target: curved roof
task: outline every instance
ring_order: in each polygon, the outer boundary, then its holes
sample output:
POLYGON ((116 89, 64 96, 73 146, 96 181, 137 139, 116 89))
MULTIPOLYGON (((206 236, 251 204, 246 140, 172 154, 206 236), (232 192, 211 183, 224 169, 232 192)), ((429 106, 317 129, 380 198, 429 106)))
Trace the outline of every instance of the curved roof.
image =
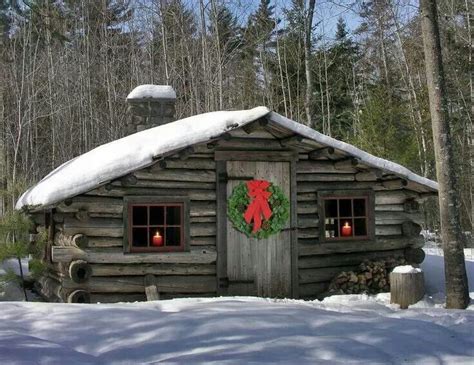
POLYGON ((260 106, 249 110, 233 111, 221 111, 201 114, 142 131, 100 146, 65 163, 54 170, 22 195, 17 202, 16 209, 26 206, 44 206, 54 204, 76 195, 84 193, 112 180, 153 164, 162 155, 217 138, 225 133, 243 126, 265 116, 274 123, 326 146, 330 146, 358 158, 365 164, 397 175, 427 187, 432 190, 438 190, 437 183, 414 173, 399 164, 376 157, 351 145, 322 134, 308 127, 270 111, 265 107, 260 106))

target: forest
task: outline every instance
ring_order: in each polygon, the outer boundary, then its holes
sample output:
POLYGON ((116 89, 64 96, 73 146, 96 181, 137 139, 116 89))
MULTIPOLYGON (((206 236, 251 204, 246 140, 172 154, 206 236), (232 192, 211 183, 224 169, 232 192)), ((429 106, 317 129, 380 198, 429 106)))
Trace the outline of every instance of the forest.
MULTIPOLYGON (((432 179, 436 176, 418 3, 412 0, 323 0, 54 0, 0 0, 0 214, 12 209, 15 201, 24 190, 61 164, 97 146, 123 136, 125 121, 129 118, 125 97, 138 84, 171 84, 177 93, 176 119, 210 111, 252 108, 262 105, 328 135, 355 145, 375 155, 403 164, 419 174, 432 179)), ((470 231, 474 216, 473 191, 474 162, 472 117, 473 79, 470 66, 472 59, 471 1, 467 0, 439 0, 438 7, 448 96, 448 109, 461 194, 462 229, 470 231)), ((436 202, 425 206, 427 228, 437 228, 436 202)))

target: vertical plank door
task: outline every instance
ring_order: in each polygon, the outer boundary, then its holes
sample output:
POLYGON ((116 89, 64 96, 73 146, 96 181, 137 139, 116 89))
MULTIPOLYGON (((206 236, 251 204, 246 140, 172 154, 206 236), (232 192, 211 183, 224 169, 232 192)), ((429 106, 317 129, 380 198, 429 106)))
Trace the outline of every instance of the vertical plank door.
MULTIPOLYGON (((291 239, 289 230, 284 230, 266 239, 259 240, 251 238, 233 228, 232 223, 227 219, 227 273, 229 281, 228 295, 253 295, 265 297, 291 297, 291 239)), ((227 196, 229 198, 235 186, 252 178, 266 180, 280 187, 288 198, 290 198, 290 162, 234 161, 227 161, 227 174, 229 178, 227 185, 227 196)), ((284 228, 289 228, 290 220, 284 228)))

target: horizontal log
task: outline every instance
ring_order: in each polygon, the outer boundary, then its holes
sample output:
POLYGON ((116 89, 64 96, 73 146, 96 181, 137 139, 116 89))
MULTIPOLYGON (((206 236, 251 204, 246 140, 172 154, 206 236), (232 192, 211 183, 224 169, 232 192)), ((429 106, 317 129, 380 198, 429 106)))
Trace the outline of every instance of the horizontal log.
POLYGON ((404 257, 405 251, 404 249, 400 249, 396 250, 392 250, 368 252, 346 253, 327 255, 305 256, 299 258, 298 263, 298 267, 303 269, 312 268, 330 267, 350 265, 357 265, 361 263, 365 260, 376 260, 395 257, 396 258, 404 257))
POLYGON ((257 150, 249 151, 222 151, 218 150, 220 151, 215 151, 215 161, 234 161, 238 160, 261 161, 289 161, 293 160, 297 158, 297 154, 293 151, 255 151, 257 150))
POLYGON ((215 216, 216 214, 216 204, 213 202, 192 202, 190 205, 190 214, 191 218, 194 217, 211 216, 215 216))
POLYGON ((282 147, 278 140, 274 140, 253 138, 232 138, 228 140, 219 140, 218 143, 219 148, 231 149, 242 150, 272 150, 279 151, 282 147))
POLYGON ((72 247, 58 247, 52 246, 52 262, 69 262, 73 260, 84 260, 90 263, 116 263, 120 264, 143 263, 181 263, 185 264, 189 263, 198 264, 210 264, 216 262, 216 252, 202 249, 193 249, 189 252, 179 252, 167 253, 163 252, 155 253, 130 253, 124 254, 122 249, 115 248, 105 249, 90 249, 82 250, 72 247))
POLYGON ((216 236, 201 236, 197 237, 191 237, 190 241, 190 245, 193 246, 215 246, 216 244, 216 236))
POLYGON ((123 210, 123 200, 118 198, 95 197, 85 196, 80 196, 72 198, 72 204, 67 205, 63 202, 58 205, 56 209, 58 212, 65 213, 76 213, 82 210, 86 210, 89 214, 94 213, 109 213, 122 214, 123 210))
POLYGON ((375 241, 351 241, 335 242, 319 243, 316 241, 313 243, 301 243, 299 240, 298 249, 299 256, 324 255, 340 253, 365 252, 376 251, 394 250, 403 249, 407 247, 423 247, 424 242, 422 237, 407 237, 399 236, 397 237, 377 237, 375 241))
POLYGON ((355 174, 355 180, 358 181, 377 181, 377 180, 382 178, 383 174, 384 173, 380 170, 376 169, 372 169, 367 171, 362 171, 355 174))
POLYGON ((218 219, 214 216, 207 216, 202 217, 192 217, 190 218, 190 222, 191 224, 198 223, 215 223, 217 220, 218 219))
POLYGON ((311 159, 315 160, 321 158, 325 158, 330 159, 335 157, 335 149, 332 147, 321 147, 323 148, 319 148, 312 151, 308 154, 309 159, 311 159))
POLYGON ((109 303, 130 302, 135 302, 146 301, 146 297, 144 293, 92 293, 90 296, 90 303, 109 303))
POLYGON ((210 236, 216 235, 216 224, 214 223, 195 223, 190 225, 190 235, 191 237, 210 236))
MULTIPOLYGON (((180 169, 201 170, 215 170, 215 161, 209 157, 209 159, 195 158, 191 157, 185 160, 175 159, 170 158, 166 159, 166 167, 170 169, 180 169)), ((153 168, 150 170, 153 171, 153 168)))
POLYGON ((185 189, 163 188, 148 188, 134 187, 126 188, 118 186, 112 186, 112 190, 106 190, 104 186, 90 191, 86 194, 89 196, 99 196, 122 197, 127 195, 150 196, 187 196, 192 202, 193 200, 200 201, 216 201, 216 195, 215 191, 200 189, 185 189))
POLYGON ((334 165, 336 169, 340 170, 344 170, 348 168, 355 168, 361 164, 359 163, 361 163, 359 159, 351 157, 347 158, 345 158, 334 162, 334 165))
POLYGON ((385 188, 390 189, 401 189, 407 186, 408 183, 407 180, 403 179, 389 179, 391 180, 386 180, 382 181, 382 184, 385 188))
MULTIPOLYGON (((125 293, 140 293, 145 291, 144 280, 142 276, 119 276, 115 277, 92 277, 86 284, 77 284, 67 279, 63 280, 63 287, 70 289, 80 289, 85 290, 91 293, 112 293, 116 292, 125 293)), ((156 285, 159 293, 204 293, 216 291, 216 280, 215 276, 156 276, 156 285)))
POLYGON ((215 176, 215 172, 210 170, 196 170, 178 169, 174 170, 167 167, 166 169, 161 171, 155 172, 148 172, 145 170, 135 172, 136 177, 140 180, 146 180, 176 182, 215 182, 216 178, 215 176))
MULTIPOLYGON (((139 179, 133 187, 140 188, 156 188, 165 189, 169 188, 176 189, 202 189, 215 190, 215 182, 202 182, 180 181, 164 181, 139 179)), ((112 190, 119 186, 115 181, 111 185, 112 190)), ((128 188, 125 184, 124 188, 128 188)))
POLYGON ((421 225, 415 222, 411 221, 406 221, 402 223, 402 231, 404 236, 409 237, 415 237, 420 236, 421 230, 422 229, 421 225))
POLYGON ((314 214, 312 215, 299 215, 297 220, 298 222, 298 229, 309 228, 318 228, 319 226, 319 220, 318 215, 314 214))
POLYGON ((375 211, 378 212, 403 212, 404 210, 404 205, 402 204, 389 204, 385 205, 375 205, 375 211))
POLYGON ((89 240, 87 236, 82 234, 76 234, 72 236, 70 235, 65 235, 65 234, 61 232, 57 232, 54 237, 54 244, 58 246, 71 246, 80 248, 84 248, 88 247, 89 243, 89 240))
POLYGON ((298 269, 299 283, 301 284, 305 284, 323 282, 331 281, 334 277, 343 271, 351 271, 357 268, 357 265, 346 266, 330 267, 311 269, 298 269))
POLYGON ((327 282, 318 283, 304 284, 300 284, 299 287, 299 294, 300 298, 315 298, 319 296, 321 294, 327 291, 329 287, 329 281, 327 282))
POLYGON ((90 236, 111 237, 123 237, 123 220, 119 219, 101 219, 97 218, 93 219, 90 219, 86 222, 79 221, 75 218, 70 218, 66 217, 62 226, 62 228, 58 227, 64 235, 72 236, 77 234, 81 234, 90 236))
POLYGON ((297 234, 298 239, 318 238, 319 236, 319 232, 318 228, 301 228, 303 229, 298 229, 297 234))
POLYGON ((298 195, 304 193, 314 193, 320 190, 342 190, 365 189, 372 189, 376 191, 381 189, 386 190, 379 183, 369 182, 364 182, 348 181, 344 182, 330 181, 322 182, 324 181, 298 181, 297 184, 297 191, 298 195))
POLYGON ((127 276, 146 275, 150 274, 155 275, 212 275, 216 274, 216 265, 174 264, 114 264, 91 264, 92 272, 92 276, 127 276))
POLYGON ((301 202, 314 202, 316 205, 317 197, 317 196, 315 192, 302 192, 298 191, 297 194, 297 199, 298 203, 301 202))
POLYGON ((401 225, 376 225, 375 230, 376 237, 377 236, 390 236, 401 235, 402 233, 402 229, 401 225))
POLYGON ((376 192, 375 197, 375 205, 394 204, 402 204, 408 199, 413 199, 418 197, 417 193, 406 190, 395 190, 391 191, 384 191, 376 192))
POLYGON ((306 160, 304 161, 297 161, 296 168, 297 174, 305 174, 314 173, 318 174, 325 173, 336 173, 340 174, 345 173, 356 173, 357 169, 353 168, 349 168, 343 171, 336 169, 333 161, 327 160, 306 160))
POLYGON ((297 213, 300 214, 314 214, 318 213, 318 207, 316 201, 312 202, 308 202, 310 203, 304 202, 298 203, 297 206, 297 213))
POLYGON ((114 247, 123 247, 123 238, 119 237, 118 238, 114 237, 91 237, 90 235, 89 240, 88 247, 95 248, 95 247, 99 248, 114 247))
MULTIPOLYGON (((319 174, 313 173, 311 174, 297 174, 297 182, 351 182, 355 180, 354 174, 341 174, 343 173, 335 174, 330 173, 326 174, 319 174)), ((329 186, 326 188, 330 188, 329 186)))
MULTIPOLYGON (((424 218, 421 213, 407 213, 403 211, 376 211, 375 216, 376 224, 401 224, 407 221, 412 221, 418 224, 422 224, 424 218)), ((403 205, 402 208, 403 210, 403 205)))

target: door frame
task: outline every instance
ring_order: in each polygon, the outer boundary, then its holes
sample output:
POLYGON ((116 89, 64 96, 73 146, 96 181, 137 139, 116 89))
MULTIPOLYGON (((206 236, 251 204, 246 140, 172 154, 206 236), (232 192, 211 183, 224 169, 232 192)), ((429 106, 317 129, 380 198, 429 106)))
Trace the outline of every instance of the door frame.
POLYGON ((298 153, 295 151, 227 151, 215 151, 216 171, 216 199, 217 203, 216 207, 217 229, 216 237, 217 259, 217 295, 224 296, 228 294, 227 289, 228 285, 227 268, 227 161, 252 161, 275 162, 290 162, 290 209, 291 279, 291 294, 292 298, 299 298, 298 261, 297 222, 297 198, 296 175, 296 165, 298 158, 298 153))

